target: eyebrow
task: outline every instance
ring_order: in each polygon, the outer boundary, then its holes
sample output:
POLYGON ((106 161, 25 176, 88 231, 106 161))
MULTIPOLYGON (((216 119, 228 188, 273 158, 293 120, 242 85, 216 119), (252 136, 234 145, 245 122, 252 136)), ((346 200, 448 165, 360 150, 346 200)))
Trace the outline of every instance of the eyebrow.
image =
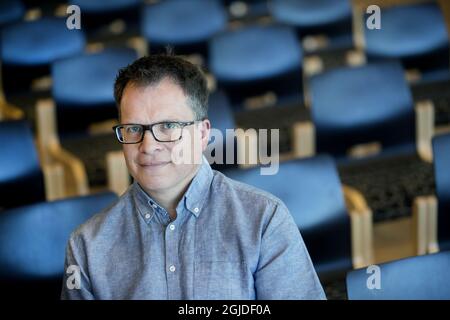
MULTIPOLYGON (((188 120, 184 120, 168 119, 163 120, 165 119, 157 121, 150 123, 151 124, 167 122, 185 122, 188 120)), ((120 123, 123 125, 126 124, 142 124, 142 125, 145 123, 133 122, 128 122, 124 123, 120 123)), ((147 124, 146 122, 145 124, 147 124)))

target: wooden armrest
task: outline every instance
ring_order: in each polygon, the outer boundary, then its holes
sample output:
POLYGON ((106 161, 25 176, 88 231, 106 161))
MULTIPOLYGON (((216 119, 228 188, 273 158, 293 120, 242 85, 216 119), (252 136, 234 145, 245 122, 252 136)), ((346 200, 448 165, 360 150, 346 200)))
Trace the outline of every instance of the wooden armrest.
POLYGON ((314 155, 316 151, 315 134, 315 128, 314 124, 310 121, 306 121, 302 122, 298 122, 293 125, 292 132, 292 147, 293 153, 296 158, 309 157, 314 155))
POLYGON ((121 151, 111 151, 113 152, 108 152, 106 156, 107 176, 108 185, 109 189, 119 195, 121 195, 124 193, 131 183, 129 173, 126 164, 123 152, 121 151))
POLYGON ((309 35, 304 37, 302 43, 303 49, 308 52, 312 52, 318 50, 328 47, 329 43, 329 39, 327 35, 323 34, 318 34, 320 35, 309 35))
POLYGON ((352 11, 352 19, 353 21, 352 25, 353 29, 353 42, 356 48, 360 50, 364 50, 365 46, 364 30, 365 26, 364 15, 364 8, 365 8, 364 4, 356 0, 353 0, 352 11))
POLYGON ((0 99, 0 120, 16 120, 24 118, 24 111, 15 106, 6 102, 5 100, 0 99))
POLYGON ((47 201, 51 201, 63 198, 65 197, 65 185, 64 170, 62 165, 57 163, 52 164, 43 164, 42 167, 44 177, 45 191, 47 201))
POLYGON ((50 156, 55 162, 60 163, 63 167, 65 171, 66 187, 66 196, 74 196, 85 195, 89 194, 89 187, 88 180, 85 167, 81 160, 63 148, 59 145, 55 144, 48 145, 48 151, 50 156))
POLYGON ((431 163, 433 159, 432 144, 432 138, 434 134, 434 106, 432 100, 424 100, 416 103, 415 107, 416 117, 416 139, 417 151, 422 160, 426 161, 431 163))
POLYGON ((423 255, 427 253, 428 239, 428 201, 426 196, 421 196, 415 198, 413 202, 412 221, 412 236, 414 243, 415 253, 418 255, 423 255))
POLYGON ((433 194, 428 196, 422 196, 414 198, 413 207, 413 224, 412 229, 415 248, 416 255, 421 255, 439 252, 438 237, 438 203, 437 199, 433 194))
POLYGON ((84 165, 79 159, 61 147, 57 133, 56 117, 56 113, 54 101, 50 99, 44 99, 37 102, 36 109, 37 133, 39 149, 43 165, 58 163, 64 168, 65 190, 65 196, 80 195, 84 195, 89 193, 88 179, 84 165))
POLYGON ((346 62, 348 66, 349 66, 355 67, 363 65, 367 63, 367 58, 365 54, 362 50, 351 50, 346 53, 346 62))
POLYGON ((143 57, 148 55, 148 44, 147 40, 143 37, 133 37, 129 39, 128 38, 127 45, 132 48, 138 53, 138 57, 143 57))
POLYGON ((312 55, 304 57, 303 63, 303 67, 304 77, 306 77, 307 78, 320 73, 324 70, 324 63, 320 56, 316 55, 312 55))
POLYGON ((356 268, 360 268, 372 264, 374 260, 373 237, 373 231, 372 212, 362 194, 357 190, 351 187, 343 185, 343 191, 346 204, 350 217, 351 222, 352 242, 352 254, 353 266, 356 268))
POLYGON ((428 253, 435 253, 439 252, 438 235, 438 199, 433 195, 427 197, 428 211, 428 253))

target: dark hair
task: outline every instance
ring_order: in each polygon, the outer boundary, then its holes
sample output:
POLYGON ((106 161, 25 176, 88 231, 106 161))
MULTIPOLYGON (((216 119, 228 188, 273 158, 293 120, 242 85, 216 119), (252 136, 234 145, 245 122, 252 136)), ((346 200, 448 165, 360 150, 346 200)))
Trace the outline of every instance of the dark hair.
POLYGON ((119 70, 114 86, 114 94, 115 100, 119 109, 119 118, 120 116, 120 106, 123 93, 127 85, 131 83, 140 86, 145 86, 156 85, 163 79, 168 78, 181 87, 197 120, 202 120, 207 117, 208 99, 208 92, 206 79, 200 68, 180 57, 170 54, 159 54, 143 57, 135 61, 131 64, 119 70))

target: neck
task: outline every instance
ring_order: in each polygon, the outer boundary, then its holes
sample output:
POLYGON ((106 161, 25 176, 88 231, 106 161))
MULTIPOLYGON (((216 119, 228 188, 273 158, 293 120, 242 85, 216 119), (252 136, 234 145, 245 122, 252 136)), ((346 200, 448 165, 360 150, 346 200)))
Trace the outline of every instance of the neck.
POLYGON ((198 165, 193 171, 180 182, 175 186, 171 188, 163 190, 148 190, 145 188, 143 188, 149 196, 153 199, 168 212, 171 219, 175 220, 177 216, 176 209, 179 202, 187 190, 189 186, 199 169, 198 165))

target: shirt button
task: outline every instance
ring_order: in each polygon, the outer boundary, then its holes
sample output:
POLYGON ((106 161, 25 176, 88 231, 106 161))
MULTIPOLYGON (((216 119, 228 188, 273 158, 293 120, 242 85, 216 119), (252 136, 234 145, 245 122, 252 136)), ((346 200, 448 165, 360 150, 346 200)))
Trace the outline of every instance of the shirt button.
POLYGON ((194 210, 195 213, 198 213, 199 212, 199 208, 197 207, 195 207, 194 210))
POLYGON ((170 230, 173 230, 171 231, 175 230, 175 226, 176 225, 172 224, 169 226, 170 230))
POLYGON ((150 214, 146 214, 145 217, 146 219, 150 219, 151 215, 150 217, 150 214))
POLYGON ((175 272, 176 269, 174 265, 171 265, 169 268, 170 272, 175 272))

